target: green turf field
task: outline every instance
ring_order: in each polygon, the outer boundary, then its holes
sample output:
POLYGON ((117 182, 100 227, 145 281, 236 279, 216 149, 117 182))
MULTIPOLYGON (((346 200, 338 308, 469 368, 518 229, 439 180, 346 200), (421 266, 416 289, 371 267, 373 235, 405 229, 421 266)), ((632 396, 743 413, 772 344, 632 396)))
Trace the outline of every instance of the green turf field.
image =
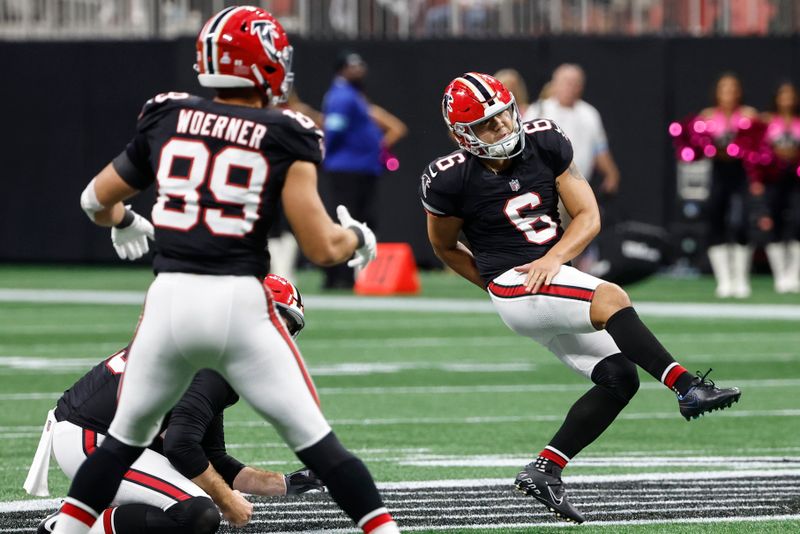
MULTIPOLYGON (((397 491, 398 520, 407 515, 415 530, 434 529, 435 503, 447 501, 448 491, 430 497, 431 508, 403 501, 416 480, 451 487, 446 481, 465 479, 480 506, 464 506, 462 526, 448 531, 532 532, 554 523, 541 507, 520 496, 504 502, 506 488, 495 489, 498 499, 482 501, 480 480, 512 481, 517 470, 547 443, 572 403, 589 385, 539 346, 510 332, 495 314, 469 310, 472 301, 463 300, 463 312, 442 312, 313 308, 320 277, 312 271, 301 275, 297 284, 308 298, 307 327, 298 341, 320 393, 324 411, 344 443, 359 454, 392 497, 397 491)), ((642 388, 620 418, 600 439, 570 464, 565 481, 575 488, 574 500, 597 513, 591 519, 605 526, 581 526, 595 532, 800 532, 800 334, 799 321, 716 317, 643 316, 654 332, 690 371, 714 368, 711 377, 723 385, 740 385, 743 400, 732 409, 688 423, 678 415, 675 397, 641 371, 642 388), (634 475, 636 487, 617 489, 616 475, 634 475), (676 476, 685 481, 672 488, 649 486, 676 476), (631 501, 615 514, 603 515, 616 506, 596 501, 631 501), (684 521, 705 516, 707 523, 670 525, 671 519, 684 521), (779 520, 750 522, 756 515, 775 516, 779 520), (776 486, 759 486, 755 479, 781 482, 776 486), (689 505, 681 488, 694 488, 689 505), (727 473, 736 478, 735 486, 726 485, 727 473), (761 498, 749 509, 753 493, 761 498), (736 516, 727 522, 714 516, 736 516), (690 475, 701 471, 700 481, 690 475)), ((0 502, 27 499, 21 486, 39 437, 41 423, 57 396, 93 364, 128 343, 140 309, 135 305, 19 302, 8 296, 0 304, 0 502)), ((0 289, 77 290, 143 292, 152 277, 147 269, 0 266, 0 289)), ((242 402, 226 411, 226 437, 232 453, 242 461, 280 472, 295 469, 298 464, 274 432, 242 402)), ((714 303, 712 280, 656 278, 629 289, 634 302, 714 303)), ((452 274, 423 274, 424 293, 417 299, 423 311, 426 298, 486 300, 478 290, 452 274)), ((773 295, 769 278, 757 278, 751 300, 725 303, 743 310, 750 304, 800 305, 799 296, 773 295)), ((68 481, 52 463, 50 477, 51 495, 64 495, 68 481)), ((261 528, 270 531, 297 528, 265 520, 261 528)), ((2 514, 0 528, 14 528, 12 515, 2 514)))

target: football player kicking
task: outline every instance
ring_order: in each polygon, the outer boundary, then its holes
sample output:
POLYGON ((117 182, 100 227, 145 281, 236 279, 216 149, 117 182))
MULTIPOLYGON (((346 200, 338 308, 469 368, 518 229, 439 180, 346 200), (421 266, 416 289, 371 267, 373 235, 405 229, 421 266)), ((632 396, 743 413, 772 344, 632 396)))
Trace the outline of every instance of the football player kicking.
MULTIPOLYGON (((198 35, 195 58, 199 84, 216 90, 213 101, 179 92, 159 95, 146 103, 139 117, 136 134, 124 150, 92 180, 81 195, 81 206, 94 223, 111 228, 115 247, 133 259, 147 250, 147 236, 153 235, 156 245, 153 266, 156 276, 148 290, 139 326, 130 345, 117 408, 105 439, 79 467, 55 523, 56 534, 85 534, 113 499, 126 472, 158 434, 164 414, 176 404, 199 369, 215 369, 245 401, 273 425, 301 462, 321 478, 335 502, 365 533, 390 534, 400 531, 385 507, 367 467, 341 444, 320 410, 317 394, 297 347, 276 312, 272 292, 261 290, 261 279, 266 275, 268 231, 280 204, 305 255, 317 265, 332 265, 347 261, 353 267, 364 267, 376 254, 375 236, 367 226, 351 218, 343 205, 336 210, 341 225, 331 221, 317 193, 317 165, 322 158, 321 133, 307 116, 275 107, 286 99, 292 86, 292 48, 280 23, 264 9, 231 5, 209 19, 198 35), (157 197, 151 216, 153 225, 126 208, 122 201, 155 184, 157 197)), ((226 481, 211 465, 194 479, 211 495, 226 481)))
MULTIPOLYGON (((238 395, 217 372, 205 369, 197 373, 187 391, 166 417, 157 438, 134 463, 126 474, 110 508, 105 510, 90 532, 109 534, 140 534, 214 532, 220 521, 217 507, 231 524, 242 527, 250 521, 253 506, 239 492, 267 496, 300 494, 312 490, 324 490, 322 482, 307 468, 285 475, 246 466, 226 453, 222 411, 238 401, 238 395), (200 476, 211 465, 227 484, 209 487, 200 476)), ((62 471, 71 479, 82 462, 104 440, 116 408, 116 395, 127 361, 127 347, 97 365, 65 392, 49 415, 40 448, 25 487, 35 494, 46 494, 47 461, 52 451, 62 471), (44 476, 37 489, 34 485, 37 472, 44 476)), ((305 325, 302 297, 296 287, 281 277, 269 274, 263 282, 272 292, 279 313, 292 337, 296 338, 305 325)), ((37 534, 53 532, 57 511, 40 523, 37 534)))
POLYGON ((639 388, 636 364, 677 393, 680 413, 688 420, 710 411, 731 406, 741 396, 738 388, 719 389, 704 376, 695 378, 668 353, 638 317, 626 293, 620 287, 589 275, 568 265, 598 233, 600 226, 598 207, 591 188, 572 162, 573 146, 554 122, 543 119, 522 123, 512 95, 497 79, 474 71, 456 78, 446 88, 442 103, 443 118, 460 149, 431 163, 422 176, 419 194, 427 215, 428 237, 438 257, 467 280, 488 291, 497 311, 509 328, 544 345, 564 363, 596 384, 571 407, 561 428, 534 461, 524 467, 515 480, 516 487, 544 504, 558 516, 578 523, 585 520, 566 497, 560 474, 571 458, 596 439, 609 426, 639 388), (573 220, 565 231, 560 227, 557 207, 559 196, 573 220), (469 244, 459 243, 459 233, 463 230, 469 244))

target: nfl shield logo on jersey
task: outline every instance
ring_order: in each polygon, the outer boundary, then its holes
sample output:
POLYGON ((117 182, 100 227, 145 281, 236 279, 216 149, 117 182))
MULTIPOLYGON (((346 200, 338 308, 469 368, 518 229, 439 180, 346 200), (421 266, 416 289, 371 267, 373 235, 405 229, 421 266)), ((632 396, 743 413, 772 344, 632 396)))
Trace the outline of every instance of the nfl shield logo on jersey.
POLYGON ((513 179, 509 181, 509 185, 511 189, 511 190, 515 192, 520 190, 520 183, 518 179, 513 179))

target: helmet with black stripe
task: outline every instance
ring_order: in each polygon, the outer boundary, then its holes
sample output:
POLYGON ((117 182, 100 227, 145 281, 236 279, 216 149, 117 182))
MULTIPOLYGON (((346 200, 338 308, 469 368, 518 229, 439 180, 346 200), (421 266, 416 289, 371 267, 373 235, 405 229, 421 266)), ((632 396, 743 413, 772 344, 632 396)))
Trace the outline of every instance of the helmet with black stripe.
POLYGON ((507 159, 519 154, 524 148, 524 134, 521 118, 513 96, 509 90, 498 80, 490 75, 474 72, 470 72, 462 75, 452 81, 445 90, 442 103, 442 114, 448 127, 460 146, 478 157, 490 159, 507 159), (511 125, 509 134, 498 140, 486 143, 476 133, 475 129, 502 115, 506 113, 511 125))
POLYGON ((296 286, 283 277, 273 274, 268 274, 265 278, 263 282, 265 288, 270 290, 275 302, 275 304, 285 323, 290 334, 296 338, 305 325, 304 314, 304 308, 302 296, 296 286))
POLYGON ((254 87, 264 94, 272 106, 285 102, 291 90, 294 75, 291 69, 293 49, 283 28, 276 18, 264 9, 250 6, 232 6, 222 10, 209 19, 199 33, 196 44, 197 55, 195 67, 200 85, 217 89, 254 87))

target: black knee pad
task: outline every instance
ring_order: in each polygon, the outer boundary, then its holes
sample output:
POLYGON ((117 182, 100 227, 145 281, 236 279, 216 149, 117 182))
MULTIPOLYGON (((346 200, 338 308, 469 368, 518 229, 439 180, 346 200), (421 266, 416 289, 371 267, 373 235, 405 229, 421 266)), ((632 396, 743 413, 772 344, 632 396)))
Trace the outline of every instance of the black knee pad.
POLYGON ((640 384, 636 365, 620 353, 605 358, 595 366, 591 378, 593 382, 599 386, 605 387, 616 397, 626 403, 630 401, 638 390, 640 384))
POLYGON ((165 512, 180 526, 175 534, 212 534, 216 532, 220 525, 220 515, 218 509, 211 499, 204 497, 193 497, 187 500, 182 501, 168 508, 165 512))

